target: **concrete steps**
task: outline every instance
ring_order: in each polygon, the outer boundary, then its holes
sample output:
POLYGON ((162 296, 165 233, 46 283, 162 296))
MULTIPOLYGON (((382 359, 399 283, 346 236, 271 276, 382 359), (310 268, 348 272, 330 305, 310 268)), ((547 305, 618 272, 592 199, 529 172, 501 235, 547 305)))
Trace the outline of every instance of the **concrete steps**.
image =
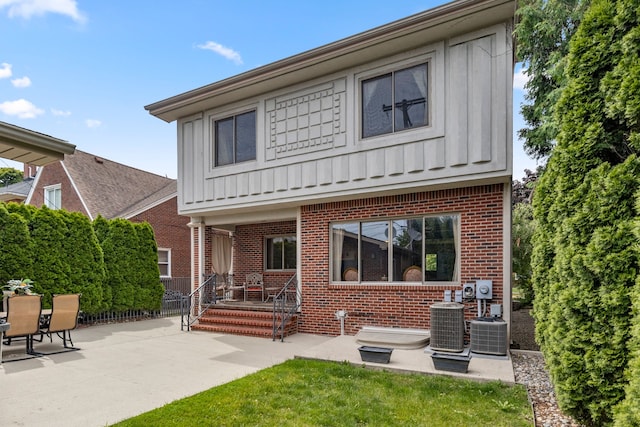
MULTIPOLYGON (((196 330, 238 335, 271 338, 273 331, 273 316, 272 311, 267 311, 256 309, 244 308, 214 307, 205 311, 204 315, 200 318, 198 323, 193 325, 191 329, 196 330)), ((291 335, 297 332, 297 314, 290 318, 285 326, 285 336, 291 335)), ((277 318, 278 322, 280 322, 280 317, 277 318)))

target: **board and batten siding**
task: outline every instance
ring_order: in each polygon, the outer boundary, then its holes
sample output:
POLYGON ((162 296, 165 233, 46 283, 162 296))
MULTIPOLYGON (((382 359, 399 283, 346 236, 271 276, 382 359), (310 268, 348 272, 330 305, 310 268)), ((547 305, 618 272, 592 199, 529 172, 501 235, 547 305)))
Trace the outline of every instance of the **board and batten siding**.
POLYGON ((458 182, 492 179, 509 183, 511 172, 511 124, 512 104, 511 97, 513 57, 509 24, 500 24, 475 32, 434 43, 351 69, 334 73, 321 80, 316 80, 252 99, 240 100, 234 105, 181 118, 178 122, 179 213, 194 216, 201 212, 232 212, 272 206, 294 206, 335 199, 355 198, 398 191, 417 191, 458 182), (360 80, 422 62, 428 62, 429 81, 428 96, 430 115, 430 126, 365 139, 360 138, 360 80), (213 167, 213 121, 252 109, 256 110, 256 160, 219 167, 213 167))

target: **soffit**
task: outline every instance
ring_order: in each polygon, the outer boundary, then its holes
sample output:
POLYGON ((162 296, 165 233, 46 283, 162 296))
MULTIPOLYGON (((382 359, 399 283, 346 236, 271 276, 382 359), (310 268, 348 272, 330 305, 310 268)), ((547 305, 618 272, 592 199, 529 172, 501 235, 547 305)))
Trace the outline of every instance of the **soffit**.
POLYGON ((75 146, 63 140, 16 126, 4 122, 0 122, 0 157, 11 160, 27 164, 38 166, 43 166, 50 163, 64 159, 64 155, 74 153, 75 146))

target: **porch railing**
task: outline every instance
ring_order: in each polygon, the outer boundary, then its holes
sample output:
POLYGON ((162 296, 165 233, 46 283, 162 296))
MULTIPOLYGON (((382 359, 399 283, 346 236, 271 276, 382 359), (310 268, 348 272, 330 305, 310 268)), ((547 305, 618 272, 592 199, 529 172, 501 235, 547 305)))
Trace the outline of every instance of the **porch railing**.
POLYGON ((220 300, 225 298, 228 286, 232 280, 232 275, 220 276, 216 274, 210 275, 203 275, 204 281, 198 288, 191 292, 186 299, 187 303, 183 306, 181 316, 181 331, 186 327, 189 332, 190 327, 201 318, 205 311, 220 300))
POLYGON ((209 276, 204 276, 205 280, 194 290, 187 297, 187 303, 182 307, 181 320, 181 331, 185 328, 189 331, 192 324, 196 322, 210 305, 215 304, 215 292, 212 292, 216 285, 216 275, 214 274, 209 276), (211 301, 211 296, 213 296, 213 301, 211 301))
POLYGON ((285 328, 288 321, 292 316, 298 312, 301 302, 301 295, 298 286, 297 275, 295 273, 274 298, 273 301, 273 329, 272 338, 274 342, 279 333, 280 339, 283 343, 285 334, 285 328))

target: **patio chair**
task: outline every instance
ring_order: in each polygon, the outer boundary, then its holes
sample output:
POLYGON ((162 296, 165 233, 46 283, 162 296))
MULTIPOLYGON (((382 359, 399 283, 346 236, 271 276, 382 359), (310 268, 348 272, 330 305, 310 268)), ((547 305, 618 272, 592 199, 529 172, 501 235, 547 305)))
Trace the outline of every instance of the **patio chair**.
POLYGON ((39 330, 41 343, 43 335, 47 335, 53 343, 52 336, 53 333, 57 334, 63 341, 64 348, 70 350, 80 350, 74 346, 71 337, 71 331, 77 327, 78 317, 80 306, 80 298, 81 294, 54 294, 52 298, 52 307, 51 316, 43 322, 39 330))
MULTIPOLYGON (((41 355, 33 350, 33 335, 38 333, 40 324, 41 308, 41 295, 20 295, 7 298, 6 304, 7 314, 6 322, 10 324, 10 328, 3 333, 4 338, 6 339, 5 343, 10 345, 13 338, 25 338, 26 344, 25 350, 28 358, 35 357, 41 355)), ((16 360, 22 360, 25 358, 21 358, 16 360)))
POLYGON ((244 301, 247 301, 250 292, 260 292, 261 297, 260 302, 264 301, 264 288, 263 275, 259 273, 251 273, 246 275, 246 280, 243 286, 244 290, 244 301))

